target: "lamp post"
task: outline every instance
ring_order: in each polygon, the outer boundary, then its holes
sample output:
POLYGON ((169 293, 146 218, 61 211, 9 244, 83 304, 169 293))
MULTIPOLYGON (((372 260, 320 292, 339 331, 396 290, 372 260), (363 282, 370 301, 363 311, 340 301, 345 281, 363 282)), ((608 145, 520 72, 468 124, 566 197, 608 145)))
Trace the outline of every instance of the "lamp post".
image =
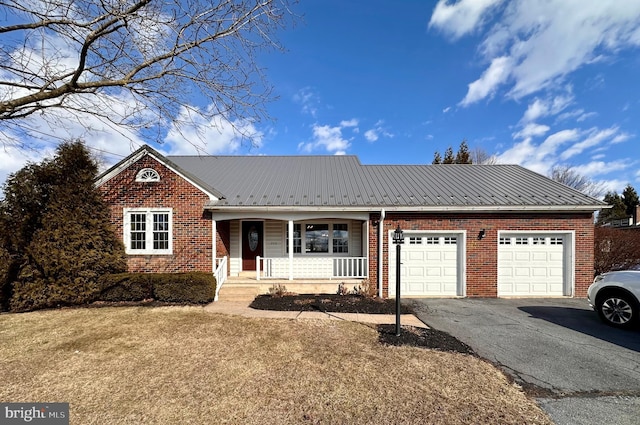
POLYGON ((400 336, 400 302, 401 274, 400 266, 401 264, 401 245, 404 244, 404 236, 399 224, 397 228, 394 232, 393 238, 393 242, 396 246, 396 336, 400 336))

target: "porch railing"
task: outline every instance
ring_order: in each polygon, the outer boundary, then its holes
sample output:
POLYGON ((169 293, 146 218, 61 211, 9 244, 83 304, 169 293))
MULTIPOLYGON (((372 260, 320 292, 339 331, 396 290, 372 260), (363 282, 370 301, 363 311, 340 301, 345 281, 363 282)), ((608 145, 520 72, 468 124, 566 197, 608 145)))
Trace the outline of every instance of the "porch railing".
MULTIPOLYGON (((368 262, 366 257, 301 257, 293 259, 293 279, 299 279, 303 278, 314 279, 361 278, 368 278, 368 262)), ((277 257, 271 258, 257 257, 256 266, 256 276, 257 280, 264 279, 288 279, 290 272, 290 260, 286 257, 277 257)))
POLYGON ((227 278, 227 257, 225 256, 221 258, 216 258, 216 267, 214 272, 214 276, 216 280, 216 288, 215 292, 214 301, 218 301, 219 292, 221 288, 225 282, 227 278))

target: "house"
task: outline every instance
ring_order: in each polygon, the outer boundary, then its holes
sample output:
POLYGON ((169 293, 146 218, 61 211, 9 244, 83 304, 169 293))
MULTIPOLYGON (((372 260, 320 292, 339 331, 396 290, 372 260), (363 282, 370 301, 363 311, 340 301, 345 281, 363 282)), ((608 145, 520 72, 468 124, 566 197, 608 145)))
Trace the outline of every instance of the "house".
POLYGON ((97 183, 111 209, 111 217, 126 246, 130 271, 153 272, 214 271, 219 281, 240 276, 267 283, 279 278, 292 283, 330 282, 333 293, 341 280, 366 278, 377 285, 380 296, 395 297, 395 254, 392 236, 398 225, 403 231, 401 278, 401 296, 511 297, 516 296, 584 296, 593 276, 594 248, 593 212, 605 204, 524 168, 513 165, 362 165, 356 156, 163 156, 148 146, 144 146, 99 176, 97 183))

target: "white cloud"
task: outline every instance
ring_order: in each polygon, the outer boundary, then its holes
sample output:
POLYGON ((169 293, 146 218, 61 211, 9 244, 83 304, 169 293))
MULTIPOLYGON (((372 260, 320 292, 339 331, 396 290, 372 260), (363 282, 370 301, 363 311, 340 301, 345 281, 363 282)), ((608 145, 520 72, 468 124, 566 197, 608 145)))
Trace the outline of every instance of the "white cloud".
POLYGON ((447 0, 441 0, 437 3, 429 23, 429 27, 436 27, 449 34, 455 39, 473 31, 478 25, 482 23, 485 13, 489 11, 503 1, 501 0, 460 0, 456 2, 451 2, 447 0))
POLYGON ((314 124, 312 128, 313 134, 313 140, 306 143, 301 143, 298 145, 298 149, 304 152, 312 152, 320 148, 336 155, 342 155, 346 154, 347 149, 351 146, 351 142, 343 136, 343 130, 347 128, 353 127, 353 120, 348 120, 346 121, 341 121, 340 125, 334 127, 327 125, 322 125, 314 124))
POLYGON ((315 93, 311 87, 304 87, 294 94, 293 99, 294 101, 302 106, 302 112, 310 115, 315 118, 317 114, 319 101, 318 95, 315 93))
POLYGON ((354 118, 355 119, 345 120, 341 121, 340 124, 341 127, 355 127, 357 128, 359 122, 358 120, 354 118))
POLYGON ((591 129, 585 133, 585 139, 573 145, 562 153, 560 157, 564 160, 580 154, 587 149, 599 145, 603 142, 614 137, 619 130, 616 126, 605 130, 591 129))
POLYGON ((500 2, 482 1, 461 1, 454 3, 442 0, 435 7, 430 24, 457 38, 476 30, 484 29, 486 20, 490 13, 498 13, 497 22, 482 34, 483 40, 479 51, 487 66, 479 79, 469 84, 468 93, 460 104, 467 106, 492 95, 502 86, 506 86, 508 96, 518 98, 534 93, 561 82, 564 77, 583 66, 597 62, 625 48, 640 46, 640 2, 633 0, 604 1, 600 0, 551 0, 545 1, 511 0, 502 8, 493 7, 500 2))
POLYGON ((467 106, 495 93, 499 85, 503 83, 509 76, 513 65, 511 58, 505 56, 492 59, 491 64, 484 72, 480 78, 468 85, 468 91, 466 96, 459 104, 463 106, 467 106))
POLYGON ((513 134, 514 139, 524 139, 533 137, 537 137, 541 136, 545 134, 550 130, 550 126, 533 123, 529 123, 521 130, 513 134))
POLYGON ((206 114, 202 114, 197 110, 189 110, 182 108, 177 121, 172 124, 165 139, 169 146, 163 150, 173 155, 235 153, 245 141, 256 147, 261 147, 264 135, 252 122, 245 120, 229 120, 225 117, 217 115, 212 118, 207 118, 206 114))
POLYGON ((379 120, 372 129, 367 130, 364 134, 366 140, 370 142, 374 142, 378 140, 382 136, 389 138, 393 138, 395 136, 383 127, 384 122, 383 120, 379 120))
POLYGON ((630 168, 630 163, 626 160, 617 160, 608 162, 602 161, 592 161, 586 164, 578 165, 571 167, 579 174, 591 178, 596 176, 608 174, 612 172, 620 171, 630 168))
POLYGON ((559 95, 557 96, 553 96, 545 99, 537 98, 536 97, 532 103, 530 103, 521 120, 522 123, 529 123, 548 116, 553 116, 558 114, 573 103, 573 95, 559 95))

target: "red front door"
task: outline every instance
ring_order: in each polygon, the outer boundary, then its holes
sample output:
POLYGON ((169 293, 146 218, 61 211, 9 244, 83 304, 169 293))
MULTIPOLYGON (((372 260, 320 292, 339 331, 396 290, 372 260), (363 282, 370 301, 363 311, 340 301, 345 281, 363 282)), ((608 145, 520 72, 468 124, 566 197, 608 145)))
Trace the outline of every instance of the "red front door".
POLYGON ((263 256, 263 222, 250 222, 242 222, 242 269, 245 271, 256 270, 256 256, 263 256))

